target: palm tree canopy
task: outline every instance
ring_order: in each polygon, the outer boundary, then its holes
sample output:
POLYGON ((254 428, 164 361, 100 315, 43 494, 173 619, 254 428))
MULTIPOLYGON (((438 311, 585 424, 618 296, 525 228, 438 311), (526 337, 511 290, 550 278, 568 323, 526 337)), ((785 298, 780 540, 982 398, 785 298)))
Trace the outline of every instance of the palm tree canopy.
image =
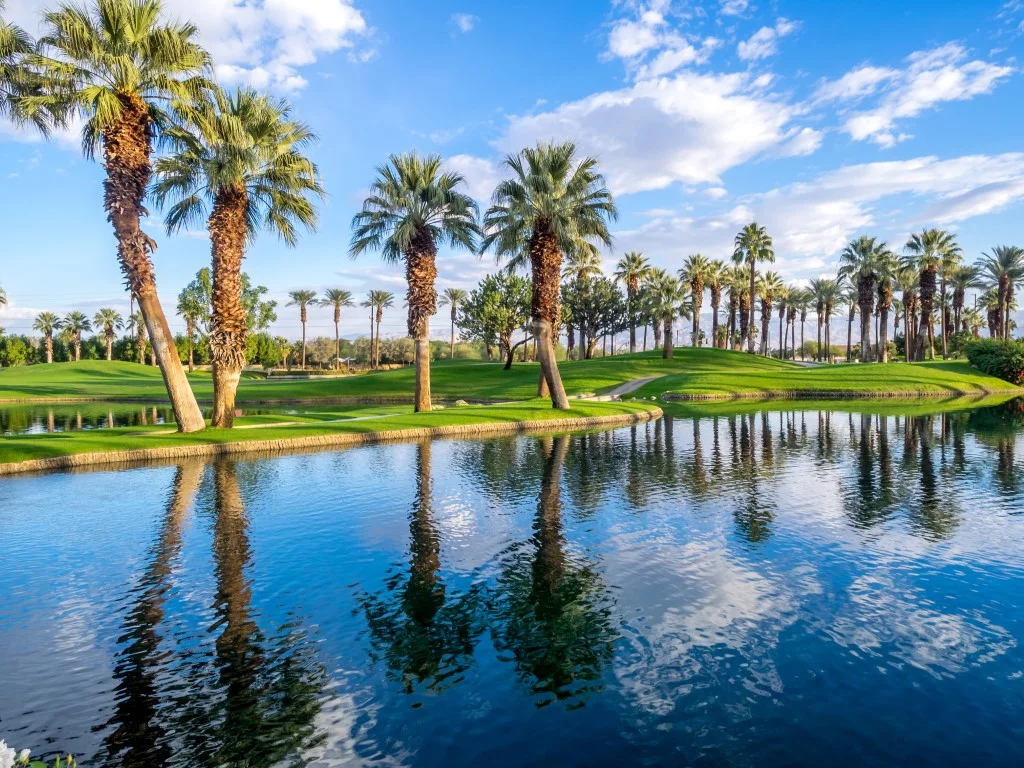
POLYGON ((377 168, 377 178, 371 186, 362 210, 353 219, 353 232, 350 255, 355 258, 368 249, 379 250, 386 262, 397 262, 407 255, 417 239, 427 232, 434 247, 443 243, 455 248, 463 248, 475 252, 480 231, 477 221, 479 213, 476 203, 459 189, 465 181, 457 172, 443 171, 441 158, 437 155, 422 156, 413 152, 402 155, 391 155, 388 163, 377 168))
POLYGON ((918 233, 912 234, 905 246, 906 255, 903 260, 903 265, 922 271, 936 269, 942 269, 946 265, 959 259, 962 252, 953 234, 944 230, 928 229, 918 233))
POLYGON ((341 308, 354 306, 354 303, 351 292, 343 289, 328 289, 324 291, 324 297, 319 300, 319 304, 324 307, 331 307, 340 310, 341 308))
POLYGON ((752 265, 759 261, 774 262, 775 258, 773 240, 764 227, 752 222, 744 227, 735 237, 733 259, 736 264, 743 264, 752 265))
POLYGON ((71 312, 62 319, 58 321, 58 327, 63 330, 73 335, 77 335, 92 330, 92 325, 86 315, 81 312, 76 310, 71 312))
POLYGON ((781 293, 785 290, 785 285, 779 273, 772 271, 768 271, 759 277, 756 284, 756 289, 759 297, 770 304, 780 297, 781 293))
POLYGON ((504 164, 513 177, 500 182, 493 193, 491 205, 484 217, 484 236, 480 253, 493 249, 497 257, 510 259, 510 269, 524 262, 528 255, 529 243, 536 233, 545 233, 554 237, 564 255, 570 257, 580 251, 593 250, 595 241, 611 248, 612 240, 607 224, 618 217, 617 208, 593 157, 577 158, 577 148, 575 143, 541 144, 506 157, 504 164))
POLYGON ((368 298, 362 305, 379 309, 389 308, 394 306, 394 294, 383 290, 371 290, 368 294, 368 298))
POLYGON ((8 301, 7 295, 3 288, 0 288, 0 306, 7 305, 8 301))
POLYGON ((60 320, 58 316, 51 312, 41 312, 36 317, 33 324, 33 329, 48 336, 60 327, 60 320))
POLYGON ((290 300, 286 306, 296 306, 304 309, 310 304, 316 301, 317 292, 309 290, 295 290, 288 293, 290 300))
POLYGON ((563 268, 563 277, 584 280, 595 278, 602 274, 602 263, 599 255, 595 249, 584 248, 570 254, 563 268))
POLYGON ((439 301, 440 306, 452 306, 453 309, 463 304, 468 299, 468 294, 465 290, 451 287, 446 289, 441 295, 439 301))
POLYGON ((849 243, 840 255, 840 262, 839 275, 840 279, 872 278, 876 280, 883 275, 891 274, 893 257, 885 242, 880 242, 874 237, 862 236, 856 240, 849 243))
POLYGON ((42 111, 65 125, 78 116, 86 118, 82 139, 85 155, 93 157, 104 132, 116 126, 127 110, 146 109, 152 133, 158 136, 169 123, 166 108, 184 107, 201 101, 211 85, 205 74, 211 67, 210 55, 197 43, 198 31, 195 25, 164 20, 161 0, 94 0, 86 7, 64 4, 43 15, 44 35, 38 42, 38 50, 24 58, 38 91, 18 99, 17 107, 22 115, 32 119, 42 111))
POLYGON ((318 213, 311 199, 324 197, 317 166, 302 152, 317 139, 308 127, 292 118, 290 104, 246 88, 229 95, 217 88, 212 98, 194 107, 176 110, 173 123, 164 131, 164 141, 172 152, 155 162, 154 198, 159 208, 171 203, 165 222, 169 233, 197 227, 208 218, 213 203, 221 193, 244 193, 246 227, 250 241, 261 231, 275 232, 288 246, 295 246, 298 236, 296 224, 314 232, 318 213))
POLYGON ((1018 283, 1024 276, 1024 249, 1014 246, 997 246, 991 249, 991 253, 982 254, 983 258, 981 265, 983 275, 994 285, 998 285, 1001 280, 1008 280, 1012 283, 1018 283))
MULTIPOLYGON (((20 123, 27 116, 18 107, 20 98, 30 94, 34 86, 28 70, 24 65, 24 58, 35 51, 35 45, 32 39, 23 29, 0 18, 0 117, 10 116, 20 123)), ((40 110, 34 115, 37 126, 45 135, 50 129, 50 118, 44 110, 40 110)), ((5 10, 4 1, 0 0, 0 14, 5 10)))
POLYGON ((105 335, 113 335, 115 331, 123 328, 123 318, 116 310, 109 308, 103 308, 98 310, 93 319, 95 326, 103 331, 105 335))
POLYGON ((623 257, 618 261, 614 275, 615 281, 626 285, 629 290, 634 291, 649 277, 652 268, 648 260, 641 252, 626 252, 623 257))

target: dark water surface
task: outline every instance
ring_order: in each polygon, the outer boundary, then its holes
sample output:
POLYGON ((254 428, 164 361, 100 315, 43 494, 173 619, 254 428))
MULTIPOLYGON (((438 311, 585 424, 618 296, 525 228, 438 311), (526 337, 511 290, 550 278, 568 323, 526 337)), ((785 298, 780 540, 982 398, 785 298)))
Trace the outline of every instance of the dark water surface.
POLYGON ((266 459, 16 478, 0 482, 0 739, 42 753, 62 750, 98 766, 350 765, 903 764, 1019 764, 1024 757, 1024 491, 1019 408, 1003 407, 925 416, 883 416, 833 411, 765 410, 692 419, 680 415, 637 427, 582 435, 394 445, 266 459))

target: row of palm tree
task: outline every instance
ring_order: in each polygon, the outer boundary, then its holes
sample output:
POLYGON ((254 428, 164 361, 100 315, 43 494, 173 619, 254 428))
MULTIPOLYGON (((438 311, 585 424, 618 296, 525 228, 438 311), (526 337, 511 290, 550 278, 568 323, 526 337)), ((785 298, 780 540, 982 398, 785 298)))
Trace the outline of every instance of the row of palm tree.
POLYGON ((37 315, 32 328, 43 335, 46 358, 47 363, 53 363, 54 335, 63 332, 73 347, 75 361, 81 360, 81 345, 82 335, 95 329, 103 335, 106 345, 106 360, 112 360, 112 347, 117 331, 124 327, 124 320, 116 310, 109 308, 99 309, 91 321, 84 313, 75 310, 62 317, 50 312, 42 312, 37 315))

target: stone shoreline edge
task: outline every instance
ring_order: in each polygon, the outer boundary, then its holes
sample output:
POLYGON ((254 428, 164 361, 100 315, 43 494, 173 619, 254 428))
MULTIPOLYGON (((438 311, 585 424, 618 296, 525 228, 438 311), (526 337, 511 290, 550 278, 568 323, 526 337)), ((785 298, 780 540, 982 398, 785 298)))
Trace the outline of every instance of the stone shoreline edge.
POLYGON ((537 420, 516 422, 486 422, 478 424, 389 430, 375 432, 330 434, 271 440, 256 440, 210 444, 202 444, 87 453, 0 464, 0 477, 29 473, 45 472, 115 464, 132 464, 179 459, 207 458, 227 455, 266 454, 305 449, 326 449, 415 440, 455 437, 484 437, 542 432, 562 432, 641 423, 658 419, 664 415, 662 409, 653 407, 648 410, 631 413, 593 417, 537 420))
POLYGON ((875 392, 857 391, 849 392, 802 390, 766 390, 757 392, 733 393, 663 393, 659 398, 671 402, 701 402, 743 400, 862 400, 909 400, 971 397, 984 398, 994 396, 1009 395, 1024 396, 1024 389, 1018 388, 1005 390, 975 390, 917 391, 875 392))

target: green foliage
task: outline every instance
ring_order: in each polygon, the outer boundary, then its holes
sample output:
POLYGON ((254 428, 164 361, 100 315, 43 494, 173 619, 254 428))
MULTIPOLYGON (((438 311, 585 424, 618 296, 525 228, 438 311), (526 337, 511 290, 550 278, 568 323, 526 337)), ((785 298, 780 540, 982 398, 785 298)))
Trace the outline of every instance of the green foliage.
POLYGON ((28 362, 30 349, 24 338, 19 336, 6 336, 0 339, 0 366, 8 367, 15 366, 24 365, 28 362))
POLYGON ((962 330, 949 337, 949 356, 953 359, 959 359, 966 356, 967 347, 974 342, 978 340, 972 332, 962 330))
POLYGON ((461 330, 463 340, 479 340, 490 347, 497 343, 506 354, 512 345, 512 334, 523 327, 529 318, 531 298, 531 286, 527 279, 503 270, 496 274, 486 276, 477 289, 473 290, 460 309, 457 324, 461 330))
POLYGON ((1005 380, 1019 386, 1024 384, 1024 341, 1010 340, 976 339, 966 345, 965 353, 972 366, 985 373, 1005 380))
MULTIPOLYGON (((212 274, 210 268, 204 267, 197 272, 195 277, 182 291, 178 297, 177 312, 184 320, 192 322, 194 330, 203 338, 208 334, 210 317, 212 313, 212 274)), ((250 332, 255 333, 263 332, 278 320, 277 310, 277 301, 263 299, 270 292, 267 287, 253 284, 248 274, 243 272, 241 277, 242 287, 242 303, 246 311, 246 324, 250 332)))
POLYGON ((613 282, 603 277, 584 279, 573 279, 562 286, 562 301, 572 320, 573 325, 586 334, 588 348, 584 351, 587 359, 592 358, 597 339, 604 334, 613 334, 625 329, 628 321, 626 306, 624 298, 613 282))

